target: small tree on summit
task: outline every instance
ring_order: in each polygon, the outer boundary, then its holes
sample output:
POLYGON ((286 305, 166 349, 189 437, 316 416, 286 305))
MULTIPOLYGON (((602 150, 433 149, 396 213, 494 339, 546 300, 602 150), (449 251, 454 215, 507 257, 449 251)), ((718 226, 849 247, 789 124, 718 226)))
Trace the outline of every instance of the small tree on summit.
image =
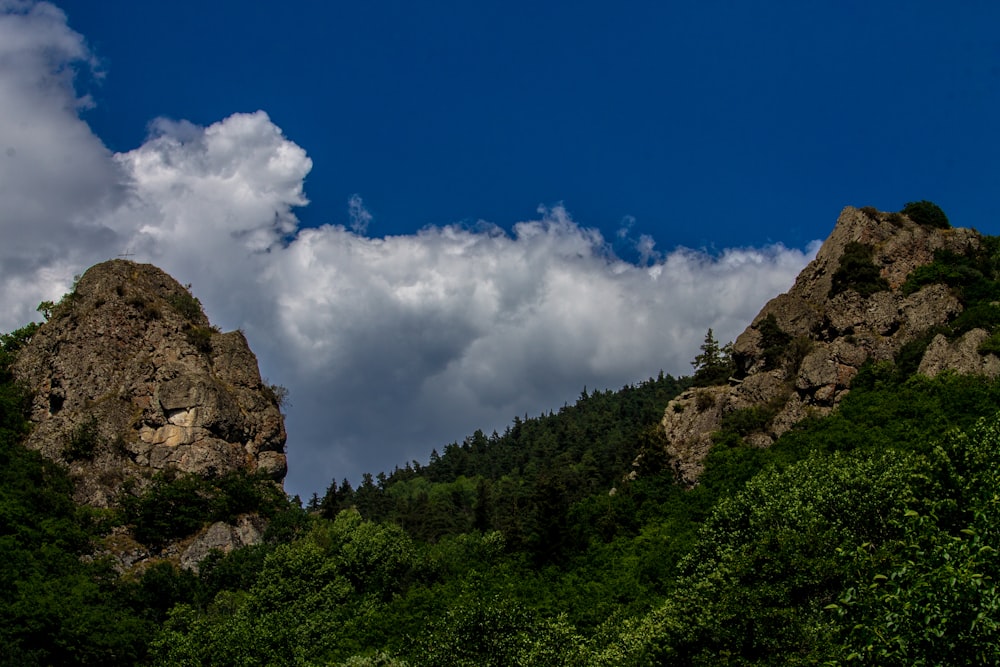
POLYGON ((711 386, 725 383, 735 370, 731 357, 732 342, 721 346, 715 338, 713 330, 709 327, 704 341, 700 348, 702 353, 696 356, 692 364, 695 369, 693 380, 694 386, 711 386))
POLYGON ((905 205, 901 212, 915 222, 925 226, 944 229, 949 229, 951 225, 946 215, 941 208, 932 202, 925 200, 914 202, 910 202, 905 205))

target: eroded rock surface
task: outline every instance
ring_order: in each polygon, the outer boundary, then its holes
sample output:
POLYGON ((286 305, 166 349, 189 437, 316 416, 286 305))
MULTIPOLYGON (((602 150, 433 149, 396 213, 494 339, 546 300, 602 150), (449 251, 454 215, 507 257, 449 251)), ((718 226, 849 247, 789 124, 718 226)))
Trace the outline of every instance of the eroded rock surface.
POLYGON ((953 341, 949 341, 942 335, 936 335, 928 347, 921 361, 918 372, 933 377, 947 370, 969 375, 982 375, 992 378, 1000 377, 1000 358, 990 354, 981 354, 978 349, 990 336, 989 332, 983 329, 972 329, 953 341))
POLYGON ((197 572, 199 563, 213 551, 217 551, 228 554, 234 549, 247 545, 261 543, 264 531, 261 519, 251 515, 246 515, 239 518, 234 525, 221 522, 215 522, 197 536, 181 553, 179 558, 180 566, 197 572))
POLYGON ((89 269, 20 354, 15 367, 16 374, 33 391, 32 418, 34 426, 26 445, 68 466, 75 483, 75 500, 100 508, 113 506, 125 483, 139 493, 158 471, 169 469, 210 478, 235 472, 264 473, 280 485, 286 473, 284 424, 274 391, 261 380, 256 358, 241 332, 222 333, 211 327, 197 300, 177 281, 154 266, 113 259, 89 269))
MULTIPOLYGON (((932 262, 936 251, 945 249, 960 254, 980 245, 980 235, 972 229, 940 229, 921 226, 904 217, 847 207, 841 214, 832 233, 789 291, 771 300, 733 344, 733 357, 738 369, 730 385, 690 390, 668 404, 663 421, 668 457, 680 481, 690 486, 696 483, 711 445, 711 434, 719 429, 724 416, 742 408, 763 407, 771 414, 766 427, 745 437, 752 445, 767 446, 805 416, 828 414, 848 392, 851 381, 865 361, 890 361, 902 347, 935 326, 946 323, 963 310, 960 302, 944 284, 932 284, 906 297, 900 289, 913 269, 932 262), (831 287, 845 250, 853 241, 871 247, 874 262, 889 288, 864 297, 852 288, 831 296, 831 287), (776 363, 767 357, 762 324, 769 319, 790 339, 786 354, 776 363)), ((950 345, 943 337, 930 346, 919 371, 931 375, 946 369, 1000 375, 1000 359, 975 352, 987 332, 972 332, 950 345)))

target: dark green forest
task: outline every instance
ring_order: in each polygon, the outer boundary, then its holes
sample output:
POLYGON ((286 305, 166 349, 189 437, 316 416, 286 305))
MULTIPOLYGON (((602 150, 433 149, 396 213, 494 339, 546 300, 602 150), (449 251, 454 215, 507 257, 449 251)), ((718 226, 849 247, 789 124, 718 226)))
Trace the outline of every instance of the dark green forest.
POLYGON ((955 320, 903 349, 894 363, 868 364, 855 379, 850 393, 830 417, 805 419, 766 450, 746 445, 738 419, 724 422, 697 487, 684 489, 665 458, 658 426, 670 398, 729 370, 728 349, 709 334, 690 378, 661 375, 614 391, 587 391, 557 412, 515 419, 503 434, 478 432, 391 472, 365 476, 357 488, 338 480, 305 503, 283 497, 267 481, 244 476, 205 481, 167 475, 115 512, 76 507, 64 468, 24 448, 26 397, 8 370, 33 327, 3 336, 0 352, 0 607, 0 665, 403 665, 418 666, 735 665, 976 665, 1000 663, 1000 423, 1000 381, 946 373, 932 379, 914 372, 932 333, 956 336, 976 326, 997 332, 980 352, 1000 351, 999 239, 987 238, 979 251, 962 256, 944 254, 913 274, 905 290, 936 281, 950 286, 966 308, 955 320), (151 545, 246 510, 261 512, 271 521, 263 544, 207 558, 196 575, 164 561, 127 576, 118 576, 95 547, 114 525, 129 526, 139 540, 151 545))

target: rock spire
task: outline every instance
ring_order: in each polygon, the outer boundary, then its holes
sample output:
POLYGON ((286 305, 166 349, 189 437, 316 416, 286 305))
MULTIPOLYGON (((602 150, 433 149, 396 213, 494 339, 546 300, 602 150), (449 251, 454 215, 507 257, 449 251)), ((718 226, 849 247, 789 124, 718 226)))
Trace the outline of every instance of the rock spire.
POLYGON ((265 474, 280 485, 286 473, 284 424, 274 390, 262 381, 255 357, 241 331, 222 333, 210 325, 197 299, 173 278, 154 266, 115 259, 92 267, 79 279, 72 293, 52 308, 50 316, 19 355, 14 371, 33 394, 31 418, 35 425, 26 443, 47 457, 67 464, 75 483, 76 501, 98 507, 113 506, 124 482, 140 491, 156 473, 167 469, 208 477, 240 471, 265 474))

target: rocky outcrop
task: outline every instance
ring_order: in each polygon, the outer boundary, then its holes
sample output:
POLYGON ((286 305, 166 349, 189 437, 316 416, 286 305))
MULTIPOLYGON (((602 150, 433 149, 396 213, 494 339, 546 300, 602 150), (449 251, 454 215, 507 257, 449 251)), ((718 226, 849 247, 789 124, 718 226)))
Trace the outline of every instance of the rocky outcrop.
POLYGON ((245 515, 235 522, 235 526, 222 522, 215 522, 205 529, 188 545, 184 548, 179 557, 180 566, 197 572, 199 563, 213 551, 229 553, 235 548, 252 544, 257 544, 262 541, 264 532, 262 522, 258 516, 245 515))
MULTIPOLYGON (((935 283, 906 296, 899 290, 913 270, 934 260, 935 252, 946 249, 959 254, 979 246, 981 236, 971 229, 944 229, 921 226, 901 215, 846 207, 815 258, 798 276, 791 290, 771 300, 732 345, 736 371, 729 386, 694 389, 679 396, 668 405, 663 421, 667 454, 681 482, 694 485, 702 469, 702 463, 712 445, 711 434, 721 426, 723 417, 745 408, 757 408, 767 417, 765 426, 746 435, 745 440, 753 445, 766 446, 805 416, 828 414, 849 391, 851 381, 865 361, 891 361, 901 348, 937 325, 945 324, 961 312, 962 305, 946 286, 935 283), (831 290, 843 256, 852 243, 868 247, 884 288, 865 296, 853 289, 831 290), (781 357, 775 358, 773 342, 765 339, 776 330, 783 336, 781 357)), ((920 370, 931 374, 945 368, 976 368, 973 372, 1000 373, 1000 360, 969 353, 982 342, 971 333, 954 344, 934 341, 920 370)))
POLYGON ((940 334, 934 337, 925 352, 918 369, 919 373, 933 377, 947 370, 969 375, 981 375, 991 378, 1000 377, 1000 358, 991 354, 982 354, 979 350, 980 346, 990 337, 990 333, 983 329, 973 329, 954 341, 948 341, 946 337, 940 334))
POLYGON ((261 380, 256 359, 241 331, 222 333, 210 326, 197 299, 171 277, 154 266, 114 260, 89 268, 19 355, 14 371, 33 393, 31 419, 35 425, 25 444, 52 459, 66 464, 75 483, 75 500, 99 508, 113 506, 124 486, 140 494, 157 472, 169 469, 210 478, 235 472, 262 473, 280 484, 286 474, 284 423, 274 391, 261 380))

